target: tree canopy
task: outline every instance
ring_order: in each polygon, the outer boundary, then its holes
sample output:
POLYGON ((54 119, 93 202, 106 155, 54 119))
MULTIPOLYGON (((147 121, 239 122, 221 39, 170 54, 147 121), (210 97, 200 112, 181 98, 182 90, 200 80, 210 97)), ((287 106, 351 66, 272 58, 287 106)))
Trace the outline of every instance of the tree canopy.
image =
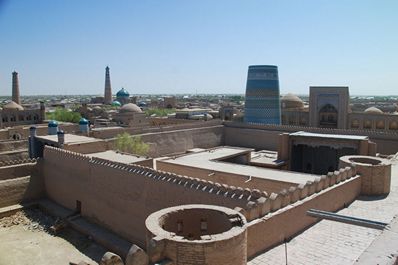
POLYGON ((118 134, 116 139, 115 146, 118 151, 135 154, 140 155, 147 155, 149 150, 149 145, 142 141, 141 136, 131 136, 129 133, 125 132, 124 133, 118 134))

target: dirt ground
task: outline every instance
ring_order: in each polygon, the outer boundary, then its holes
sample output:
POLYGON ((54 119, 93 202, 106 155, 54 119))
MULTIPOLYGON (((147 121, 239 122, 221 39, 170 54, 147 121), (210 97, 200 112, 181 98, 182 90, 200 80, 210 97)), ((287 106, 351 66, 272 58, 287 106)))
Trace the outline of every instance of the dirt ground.
POLYGON ((20 211, 9 217, 0 218, 0 265, 33 265, 38 264, 43 265, 64 264, 69 265, 70 262, 77 263, 84 261, 90 264, 97 264, 106 250, 92 241, 88 238, 70 228, 65 228, 55 236, 49 232, 49 227, 55 223, 56 219, 44 213, 37 209, 27 209, 29 210, 20 211))

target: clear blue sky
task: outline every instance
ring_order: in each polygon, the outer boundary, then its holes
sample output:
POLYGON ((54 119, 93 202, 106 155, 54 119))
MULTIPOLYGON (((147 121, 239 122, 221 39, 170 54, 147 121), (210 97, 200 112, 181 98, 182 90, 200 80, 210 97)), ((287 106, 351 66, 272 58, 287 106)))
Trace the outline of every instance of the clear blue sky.
POLYGON ((307 94, 309 85, 349 85, 351 94, 398 94, 398 1, 336 0, 291 1, 261 0, 145 0, 140 1, 60 0, 0 0, 0 95, 11 94, 11 71, 19 71, 22 95, 43 94, 102 94, 104 87, 104 67, 110 65, 113 93, 123 86, 132 94, 155 93, 244 93, 248 64, 278 64, 281 93, 307 94))

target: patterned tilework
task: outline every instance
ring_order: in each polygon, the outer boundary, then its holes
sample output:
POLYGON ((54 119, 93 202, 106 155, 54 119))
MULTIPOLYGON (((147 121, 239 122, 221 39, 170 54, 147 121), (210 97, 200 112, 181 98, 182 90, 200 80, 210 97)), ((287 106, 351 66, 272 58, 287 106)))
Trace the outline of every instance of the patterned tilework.
POLYGON ((253 66, 249 66, 246 90, 245 115, 244 122, 251 122, 269 124, 280 124, 280 118, 281 114, 280 107, 279 86, 278 75, 278 70, 276 66, 258 65, 253 66))

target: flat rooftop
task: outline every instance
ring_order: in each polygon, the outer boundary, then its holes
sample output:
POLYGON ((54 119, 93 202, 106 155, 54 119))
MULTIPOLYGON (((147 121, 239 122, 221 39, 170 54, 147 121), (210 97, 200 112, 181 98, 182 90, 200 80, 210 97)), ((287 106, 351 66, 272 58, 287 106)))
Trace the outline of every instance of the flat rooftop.
POLYGON ((367 140, 368 138, 368 136, 348 135, 328 134, 312 133, 303 131, 299 131, 297 132, 288 134, 291 136, 307 137, 320 138, 329 138, 345 140, 367 140))
MULTIPOLYGON (((86 143, 97 142, 101 142, 104 140, 95 138, 84 136, 72 134, 65 134, 65 141, 64 143, 68 145, 86 143)), ((56 135, 47 135, 43 136, 37 136, 37 139, 41 139, 48 142, 52 142, 57 143, 58 141, 58 136, 56 135)))
POLYGON ((251 153, 254 149, 246 148, 224 146, 200 152, 190 153, 177 157, 162 159, 158 160, 169 163, 217 171, 241 175, 251 176, 271 180, 280 181, 297 184, 304 183, 308 181, 313 181, 319 175, 308 174, 296 172, 278 170, 266 168, 220 161, 221 160, 244 154, 251 153))
POLYGON ((108 151, 85 154, 86 155, 90 157, 92 157, 104 159, 116 162, 128 164, 133 164, 142 161, 148 160, 148 158, 140 156, 129 154, 122 153, 112 150, 106 150, 108 151))

